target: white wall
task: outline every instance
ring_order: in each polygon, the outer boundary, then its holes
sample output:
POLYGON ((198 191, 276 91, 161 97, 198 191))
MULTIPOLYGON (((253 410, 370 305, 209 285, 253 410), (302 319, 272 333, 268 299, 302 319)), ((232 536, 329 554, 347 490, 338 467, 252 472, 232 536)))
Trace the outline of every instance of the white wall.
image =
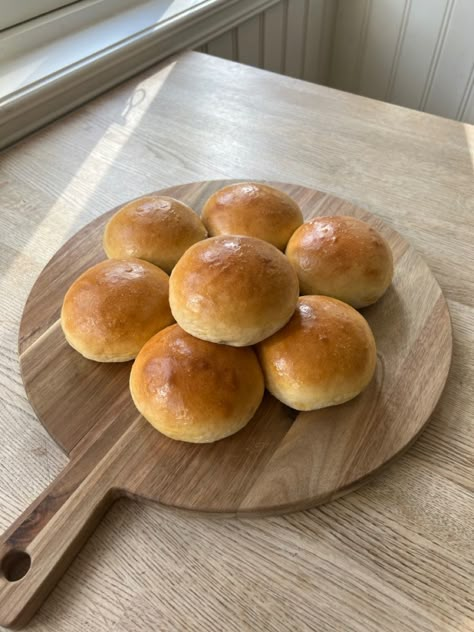
POLYGON ((474 123, 474 0, 339 0, 330 75, 330 84, 335 87, 451 118, 474 123))
POLYGON ((205 48, 209 53, 371 97, 467 122, 474 123, 474 0, 283 0, 268 10, 207 44, 205 48))
POLYGON ((215 39, 199 49, 210 54, 295 77, 326 84, 329 78, 330 58, 337 6, 335 0, 283 0, 262 13, 215 39))

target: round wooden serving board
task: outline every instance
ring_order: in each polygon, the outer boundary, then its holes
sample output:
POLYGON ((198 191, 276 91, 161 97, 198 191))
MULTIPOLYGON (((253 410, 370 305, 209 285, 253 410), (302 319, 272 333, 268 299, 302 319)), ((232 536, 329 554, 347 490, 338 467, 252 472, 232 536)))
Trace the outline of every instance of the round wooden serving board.
MULTIPOLYGON (((26 391, 37 415, 53 438, 70 456, 70 464, 4 536, 0 551, 3 573, 0 583, 0 624, 20 625, 29 619, 115 497, 122 495, 144 498, 171 506, 206 512, 261 514, 303 509, 325 502, 353 489, 410 445, 428 420, 445 384, 451 359, 451 328, 447 306, 437 281, 410 245, 398 234, 375 217, 348 202, 322 192, 288 184, 273 183, 300 203, 306 220, 317 215, 353 215, 374 225, 388 240, 395 259, 395 276, 392 286, 378 303, 361 311, 372 327, 378 347, 378 366, 372 383, 359 397, 341 406, 298 414, 267 394, 254 419, 238 434, 208 446, 173 441, 160 434, 139 415, 129 395, 128 381, 131 364, 100 364, 85 359, 66 344, 58 319, 63 297, 71 282, 85 269, 105 258, 102 246, 103 229, 115 208, 83 228, 59 250, 42 272, 30 294, 21 323, 19 347, 21 368, 26 391)), ((189 204, 199 212, 208 196, 229 181, 211 181, 174 187, 161 191, 189 204)))

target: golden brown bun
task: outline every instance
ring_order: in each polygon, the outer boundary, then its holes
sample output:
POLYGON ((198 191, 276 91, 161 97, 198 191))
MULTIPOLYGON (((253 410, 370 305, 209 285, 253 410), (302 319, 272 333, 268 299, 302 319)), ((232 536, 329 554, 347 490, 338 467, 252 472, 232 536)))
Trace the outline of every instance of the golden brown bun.
POLYGON ((299 299, 296 311, 287 325, 275 334, 258 345, 258 353, 268 390, 276 397, 289 406, 301 411, 317 409, 345 402, 355 397, 368 385, 374 373, 376 362, 376 347, 372 332, 367 322, 355 309, 338 300, 322 296, 304 296, 299 299))
POLYGON ((160 330, 173 322, 168 299, 169 279, 165 272, 150 263, 136 259, 120 260, 111 259, 102 262, 85 271, 70 287, 65 296, 61 314, 61 323, 67 342, 86 358, 101 362, 119 362, 133 359, 147 340, 160 330))
POLYGON ((208 231, 210 236, 236 234, 251 236, 259 238, 269 242, 283 251, 292 234, 303 222, 302 212, 296 202, 285 193, 267 185, 257 183, 245 182, 226 186, 213 194, 205 203, 202 214, 202 219, 208 231))
POLYGON ((170 304, 173 315, 180 326, 189 333, 204 340, 236 346, 252 345, 274 333, 288 321, 294 310, 298 296, 298 279, 287 258, 272 245, 259 239, 241 236, 218 236, 196 244, 185 253, 173 270, 170 280, 170 304))
POLYGON ((134 257, 142 259, 159 266, 169 274, 176 263, 185 251, 193 244, 207 237, 207 231, 198 216, 190 207, 179 201, 167 196, 152 195, 139 198, 127 204, 114 214, 107 224, 105 230, 103 243, 105 252, 109 258, 123 258, 134 257))
POLYGON ((301 226, 292 236, 287 246, 286 253, 298 275, 301 294, 320 294, 337 298, 359 308, 372 304, 379 299, 390 285, 393 275, 393 259, 389 245, 381 235, 367 223, 352 217, 335 216, 331 217, 317 217, 301 226))
POLYGON ((158 430, 172 439, 196 443, 213 442, 236 433, 250 421, 262 400, 264 389, 263 375, 254 352, 251 348, 236 348, 200 340, 188 334, 177 325, 173 325, 160 332, 147 342, 138 355, 132 368, 130 379, 130 388, 133 400, 141 414, 158 430))

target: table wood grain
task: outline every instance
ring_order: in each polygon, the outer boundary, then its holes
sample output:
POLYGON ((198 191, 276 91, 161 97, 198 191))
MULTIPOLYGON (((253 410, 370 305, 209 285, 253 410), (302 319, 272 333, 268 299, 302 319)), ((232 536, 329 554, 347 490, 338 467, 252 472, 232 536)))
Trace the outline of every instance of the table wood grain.
POLYGON ((38 422, 27 401, 19 373, 17 353, 18 326, 26 296, 43 266, 68 237, 105 210, 148 191, 195 180, 230 178, 283 180, 327 191, 368 209, 408 239, 431 267, 447 298, 453 323, 454 343, 453 363, 444 394, 421 438, 403 457, 359 491, 316 509, 273 518, 244 519, 205 517, 125 500, 116 503, 28 629, 39 631, 141 632, 156 631, 266 631, 449 632, 474 630, 473 577, 474 507, 473 499, 474 427, 474 127, 197 54, 188 52, 142 74, 0 154, 0 437, 0 529, 4 531, 65 465, 66 459, 38 422))

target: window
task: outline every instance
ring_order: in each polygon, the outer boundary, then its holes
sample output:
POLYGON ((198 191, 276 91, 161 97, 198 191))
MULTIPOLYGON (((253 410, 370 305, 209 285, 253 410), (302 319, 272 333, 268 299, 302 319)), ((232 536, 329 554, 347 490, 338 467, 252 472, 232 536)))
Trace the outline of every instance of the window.
POLYGON ((8 144, 101 92, 171 54, 200 45, 264 10, 279 0, 0 0, 0 22, 3 28, 0 32, 0 148, 8 144))

